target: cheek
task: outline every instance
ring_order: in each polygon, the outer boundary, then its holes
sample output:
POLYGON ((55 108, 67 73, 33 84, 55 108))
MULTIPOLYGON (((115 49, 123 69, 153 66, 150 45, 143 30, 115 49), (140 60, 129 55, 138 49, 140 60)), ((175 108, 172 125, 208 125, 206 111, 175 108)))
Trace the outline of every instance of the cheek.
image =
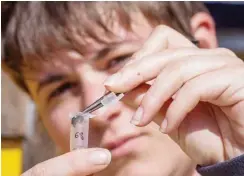
POLYGON ((56 144, 60 147, 65 151, 69 151, 69 144, 70 126, 71 122, 69 114, 81 111, 80 110, 81 104, 79 99, 77 98, 73 98, 55 105, 55 106, 50 109, 43 117, 43 122, 49 134, 56 144))

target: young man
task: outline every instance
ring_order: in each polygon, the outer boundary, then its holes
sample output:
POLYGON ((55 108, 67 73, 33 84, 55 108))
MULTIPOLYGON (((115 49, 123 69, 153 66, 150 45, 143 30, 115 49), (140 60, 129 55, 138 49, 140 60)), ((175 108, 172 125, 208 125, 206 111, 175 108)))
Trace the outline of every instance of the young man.
POLYGON ((204 174, 214 171, 218 174, 210 165, 235 158, 243 153, 244 145, 244 132, 243 112, 244 101, 243 62, 227 49, 211 49, 217 47, 214 24, 213 20, 201 3, 196 2, 63 2, 23 2, 11 4, 4 9, 3 40, 2 39, 4 66, 6 71, 20 87, 27 91, 35 102, 44 124, 53 140, 64 150, 65 154, 39 164, 22 175, 93 175, 130 176, 193 175, 197 164, 203 166, 198 170, 204 174), (91 120, 89 133, 90 149, 81 149, 69 153, 69 134, 70 124, 69 113, 80 111, 105 93, 106 89, 117 92, 127 92, 123 100, 117 104, 96 112, 97 117, 91 120), (194 38, 199 41, 199 47, 209 49, 199 49, 190 40, 194 38))

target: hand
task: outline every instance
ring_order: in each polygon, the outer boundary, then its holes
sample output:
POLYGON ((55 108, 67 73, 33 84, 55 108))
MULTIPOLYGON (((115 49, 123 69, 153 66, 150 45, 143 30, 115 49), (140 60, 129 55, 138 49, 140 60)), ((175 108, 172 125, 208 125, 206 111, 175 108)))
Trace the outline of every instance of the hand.
POLYGON ((131 61, 127 64, 117 73, 106 80, 105 85, 107 89, 116 92, 127 92, 124 101, 138 109, 131 122, 139 126, 144 126, 153 120, 161 127, 161 131, 170 135, 179 145, 197 164, 204 165, 209 165, 236 157, 244 152, 244 64, 232 51, 225 49, 199 49, 183 36, 169 27, 163 26, 159 26, 153 32, 140 51, 134 54, 131 61))
POLYGON ((111 160, 111 155, 109 151, 104 149, 92 148, 88 149, 82 149, 73 151, 57 157, 46 161, 42 163, 38 164, 29 170, 22 174, 22 176, 68 176, 66 175, 73 176, 85 176, 96 173, 106 168, 110 162, 111 160))

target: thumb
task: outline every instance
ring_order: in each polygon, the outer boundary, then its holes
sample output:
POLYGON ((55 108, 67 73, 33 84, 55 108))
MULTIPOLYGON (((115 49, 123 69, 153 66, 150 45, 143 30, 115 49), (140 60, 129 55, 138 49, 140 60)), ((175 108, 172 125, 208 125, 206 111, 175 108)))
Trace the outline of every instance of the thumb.
POLYGON ((21 175, 24 176, 43 176, 41 175, 50 176, 57 176, 55 175, 62 176, 70 175, 76 176, 74 175, 86 176, 100 171, 106 168, 110 162, 111 160, 111 155, 109 151, 105 149, 97 148, 92 148, 88 149, 82 149, 73 151, 57 157, 38 164, 23 174, 21 175))
MULTIPOLYGON (((136 109, 140 106, 144 96, 147 92, 151 85, 147 84, 142 84, 129 92, 125 93, 125 95, 122 100, 124 103, 135 109, 136 109)), ((172 101, 172 99, 169 99, 169 100, 165 102, 163 106, 158 113, 153 119, 154 122, 156 123, 160 126, 163 120, 166 113, 166 111, 172 101)), ((139 126, 146 126, 144 125, 136 125, 139 126)), ((148 121, 147 125, 149 123, 148 121)))

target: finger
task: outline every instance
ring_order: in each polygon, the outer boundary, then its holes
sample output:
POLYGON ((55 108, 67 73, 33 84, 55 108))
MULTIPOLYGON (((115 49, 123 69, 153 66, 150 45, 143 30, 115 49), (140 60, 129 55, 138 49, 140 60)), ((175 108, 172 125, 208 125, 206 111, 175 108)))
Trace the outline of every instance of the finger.
POLYGON ((231 57, 216 56, 213 63, 213 59, 206 56, 196 56, 189 59, 184 60, 176 62, 173 62, 167 65, 163 71, 158 76, 153 84, 144 97, 141 103, 141 107, 143 108, 143 115, 142 120, 140 123, 141 126, 147 125, 153 118, 158 112, 167 100, 171 98, 187 81, 202 74, 216 70, 228 65, 234 61, 231 57))
POLYGON ((166 50, 167 49, 188 48, 197 48, 195 45, 184 36, 178 32, 171 28, 165 25, 158 25, 153 31, 147 40, 143 45, 141 49, 135 53, 134 53, 129 62, 124 65, 127 66, 141 59, 141 58, 151 54, 166 50))
POLYGON ((62 176, 71 175, 77 175, 86 176, 100 171, 106 168, 110 162, 111 160, 111 155, 109 151, 105 149, 96 148, 93 148, 89 149, 82 149, 73 151, 52 159, 46 161, 42 163, 38 164, 31 169, 22 175, 25 176, 38 176, 42 175, 49 176, 57 175, 62 176))
MULTIPOLYGON (((204 74, 189 81, 179 90, 176 97, 169 107, 166 113, 166 116, 161 126, 161 132, 168 133, 173 130, 176 129, 186 116, 187 114, 193 110, 200 101, 207 102, 212 102, 225 94, 229 91, 231 83, 237 74, 235 69, 225 68, 227 69, 222 69, 204 74)), ((236 102, 239 100, 237 99, 234 101, 236 102)), ((234 103, 233 101, 230 103, 234 103)))
POLYGON ((170 27, 164 25, 160 25, 155 28, 146 41, 142 46, 140 50, 133 54, 130 61, 129 62, 125 64, 125 66, 129 65, 134 62, 139 60, 144 57, 151 54, 166 50, 167 49, 187 48, 197 48, 195 45, 184 36, 170 27))
POLYGON ((137 59, 145 56, 151 54, 167 49, 186 48, 196 48, 196 46, 184 36, 178 32, 171 28, 165 25, 159 25, 153 31, 147 40, 143 45, 141 49, 133 55, 133 58, 137 59))
POLYGON ((197 55, 208 56, 212 55, 210 56, 212 57, 215 55, 224 55, 228 52, 223 52, 223 50, 221 49, 211 49, 213 50, 200 49, 202 50, 189 48, 187 49, 169 50, 159 53, 154 54, 143 58, 125 67, 115 74, 109 77, 104 84, 108 90, 116 92, 126 92, 131 90, 139 85, 143 83, 151 80, 155 78, 165 66, 166 65, 171 62, 184 59, 188 57, 190 58, 197 55))

